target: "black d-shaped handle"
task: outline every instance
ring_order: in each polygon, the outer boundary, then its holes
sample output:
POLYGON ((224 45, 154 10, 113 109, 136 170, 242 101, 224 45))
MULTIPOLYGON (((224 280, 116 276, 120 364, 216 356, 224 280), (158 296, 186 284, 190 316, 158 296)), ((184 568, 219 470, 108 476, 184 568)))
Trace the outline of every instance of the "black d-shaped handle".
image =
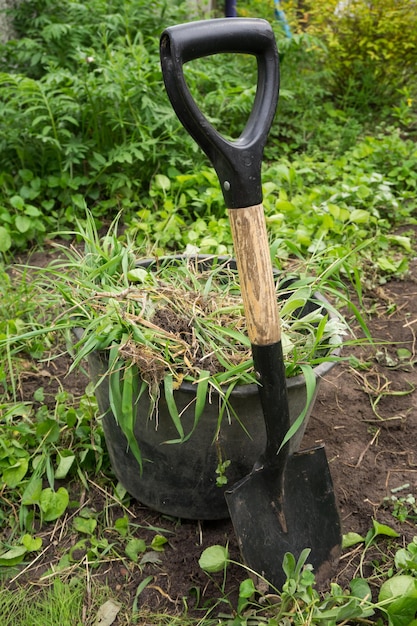
POLYGON ((192 22, 167 28, 161 35, 160 50, 162 71, 167 92, 172 105, 180 121, 210 159, 218 175, 227 208, 244 208, 262 203, 261 168, 263 151, 274 116, 278 100, 279 84, 278 54, 272 28, 267 21, 259 19, 226 18, 192 22), (184 77, 183 64, 189 61, 217 53, 242 53, 255 55, 257 59, 258 74, 256 95, 253 108, 243 132, 236 141, 228 141, 219 134, 199 109, 189 90, 184 77))

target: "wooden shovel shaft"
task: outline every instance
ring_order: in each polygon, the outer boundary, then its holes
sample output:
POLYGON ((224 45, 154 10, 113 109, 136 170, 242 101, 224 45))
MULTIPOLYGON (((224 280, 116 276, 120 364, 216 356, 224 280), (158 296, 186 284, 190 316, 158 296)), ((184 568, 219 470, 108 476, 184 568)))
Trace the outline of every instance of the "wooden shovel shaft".
POLYGON ((281 334, 277 300, 263 207, 261 203, 260 205, 228 210, 239 276, 249 338, 252 345, 262 346, 273 344, 280 341, 281 334))

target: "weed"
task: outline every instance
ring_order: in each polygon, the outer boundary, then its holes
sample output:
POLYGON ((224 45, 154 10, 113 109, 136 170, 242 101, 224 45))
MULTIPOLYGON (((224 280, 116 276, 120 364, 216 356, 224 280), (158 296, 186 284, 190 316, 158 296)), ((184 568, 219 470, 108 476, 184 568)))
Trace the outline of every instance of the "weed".
POLYGON ((10 590, 0 588, 0 611, 2 615, 2 625, 7 626, 67 626, 74 626, 79 625, 92 626, 103 612, 104 601, 109 595, 109 589, 94 584, 88 595, 82 578, 75 578, 66 584, 57 578, 51 586, 40 590, 36 588, 29 592, 25 587, 10 590))
MULTIPOLYGON (((344 271, 348 276, 366 271, 373 281, 375 275, 402 275, 408 268, 408 259, 413 255, 413 239, 406 234, 400 235, 393 231, 399 224, 414 224, 417 157, 414 142, 401 140, 396 131, 389 135, 365 138, 330 164, 320 157, 298 156, 288 159, 280 156, 278 163, 265 164, 263 174, 264 205, 269 233, 276 251, 276 261, 285 266, 285 262, 294 256, 325 259, 318 252, 325 251, 327 263, 346 255, 344 271), (358 255, 350 253, 363 238, 368 238, 368 244, 358 255)), ((232 251, 232 241, 223 199, 214 170, 205 168, 192 174, 157 175, 151 184, 149 199, 144 202, 145 206, 134 213, 128 220, 128 233, 140 247, 146 247, 159 256, 169 249, 196 249, 203 254, 224 254, 232 251)))
MULTIPOLYGON (((352 581, 348 592, 343 591, 339 585, 332 583, 330 592, 321 597, 315 589, 315 578, 312 568, 308 563, 309 549, 304 549, 297 560, 288 552, 284 557, 282 565, 286 576, 286 580, 281 590, 271 588, 268 582, 256 573, 243 566, 251 576, 240 583, 238 602, 233 616, 222 614, 225 619, 224 626, 245 626, 252 623, 274 626, 287 624, 302 625, 307 623, 322 624, 338 624, 360 622, 374 615, 376 608, 371 599, 371 591, 366 579, 356 579, 352 581), (254 585, 253 578, 258 581, 258 586, 254 585)), ((226 567, 233 562, 228 557, 227 551, 221 546, 213 546, 206 549, 201 556, 200 565, 209 575, 226 567)))
POLYGON ((384 498, 384 506, 390 509, 394 518, 401 522, 405 522, 407 521, 415 523, 417 520, 417 505, 415 497, 410 493, 404 496, 397 495, 398 492, 406 489, 410 486, 407 484, 396 489, 392 491, 392 495, 384 498))
MULTIPOLYGON (((56 520, 66 511, 70 501, 68 490, 62 486, 56 488, 56 482, 76 476, 86 484, 88 475, 95 474, 103 465, 103 435, 100 428, 92 422, 96 412, 95 399, 87 388, 85 395, 77 401, 67 392, 59 392, 55 398, 55 405, 52 410, 40 400, 44 394, 39 388, 33 403, 28 404, 4 402, 0 407, 2 427, 1 442, 0 471, 3 488, 1 493, 2 511, 0 526, 12 537, 19 531, 34 533, 40 524, 56 520), (43 486, 46 479, 48 486, 43 486)), ((2 565, 15 565, 24 559, 27 552, 40 549, 41 545, 29 543, 18 549, 18 555, 9 540, 2 545, 2 565)))
POLYGON ((373 109, 384 107, 387 102, 395 101, 398 91, 412 83, 415 72, 415 66, 417 55, 416 16, 410 3, 399 3, 394 0, 379 0, 371 5, 361 0, 351 3, 341 3, 336 0, 327 0, 318 6, 313 2, 307 2, 308 20, 307 32, 319 32, 326 44, 324 63, 331 76, 330 89, 346 105, 366 113, 373 109))

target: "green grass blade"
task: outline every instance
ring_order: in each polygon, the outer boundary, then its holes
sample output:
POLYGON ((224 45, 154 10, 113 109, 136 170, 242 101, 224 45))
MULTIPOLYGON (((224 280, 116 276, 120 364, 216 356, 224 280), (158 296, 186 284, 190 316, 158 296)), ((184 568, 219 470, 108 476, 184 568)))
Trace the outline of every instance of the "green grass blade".
POLYGON ((164 378, 164 389, 165 397, 170 415, 173 421, 175 427, 182 441, 184 440, 184 433, 182 425, 181 420, 176 403, 174 397, 173 390, 173 379, 172 375, 169 375, 164 378))
POLYGON ((109 400, 110 406, 117 424, 118 424, 118 417, 122 411, 122 397, 120 383, 120 365, 118 359, 118 346, 116 345, 111 347, 109 355, 109 375, 108 379, 109 389, 109 400))
MULTIPOLYGON (((181 438, 180 442, 184 442, 188 440, 194 432, 198 424, 206 405, 209 380, 210 376, 210 372, 206 370, 202 370, 200 373, 198 382, 197 383, 196 399, 195 406, 193 427, 188 434, 181 438)), ((169 443, 175 443, 170 441, 169 443)))
POLYGON ((136 416, 134 397, 134 389, 135 385, 134 380, 138 376, 136 368, 135 369, 132 365, 124 369, 123 381, 121 395, 121 414, 119 418, 119 425, 127 440, 128 446, 142 470, 142 455, 134 432, 134 428, 136 416))
POLYGON ((277 452, 278 454, 285 444, 292 438, 302 425, 310 405, 313 399, 316 387, 316 378, 313 369, 310 365, 301 365, 306 384, 306 394, 307 392, 306 404, 303 410, 288 430, 277 452))

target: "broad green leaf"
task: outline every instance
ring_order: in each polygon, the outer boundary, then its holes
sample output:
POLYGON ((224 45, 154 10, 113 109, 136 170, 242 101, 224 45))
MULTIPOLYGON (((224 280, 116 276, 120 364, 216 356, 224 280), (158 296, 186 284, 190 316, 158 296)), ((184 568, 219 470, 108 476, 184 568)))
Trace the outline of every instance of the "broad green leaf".
POLYGON ((244 580, 240 583, 239 590, 239 597, 248 598, 248 599, 252 597, 256 592, 256 588, 252 579, 250 578, 244 580))
POLYGON ((368 544, 377 536, 381 535, 395 538, 400 536, 398 532, 397 532, 389 526, 384 524, 379 523, 377 520, 373 519, 373 529, 368 534, 366 540, 368 544))
POLYGON ((412 575, 396 575, 384 582, 381 586, 378 597, 378 601, 383 601, 409 595, 412 595, 417 592, 417 581, 412 575))
POLYGON ((287 200, 282 199, 278 199, 275 204, 275 206, 278 211, 282 211, 284 213, 290 213, 295 210, 295 205, 291 202, 287 200))
POLYGON ((158 534, 153 537, 151 544, 151 548, 156 551, 160 552, 164 551, 164 547, 167 542, 168 542, 167 538, 161 535, 158 534))
POLYGON ((0 253, 9 250, 12 244, 12 240, 8 231, 2 226, 0 226, 0 253))
POLYGON ((304 548, 301 553, 297 561, 295 569, 295 575, 297 579, 300 575, 306 563, 311 552, 311 548, 304 548))
POLYGON ((65 511, 69 502, 69 496, 68 492, 64 487, 60 487, 56 492, 50 488, 46 488, 42 491, 40 501, 40 506, 43 513, 43 517, 44 521, 53 521, 60 517, 65 511))
POLYGON ((13 195, 9 200, 10 203, 14 208, 22 210, 24 209, 25 203, 24 199, 20 196, 18 195, 13 195))
POLYGON ((287 579, 295 578, 296 562, 295 558, 293 554, 289 552, 287 552, 284 554, 282 566, 287 579))
POLYGON ((126 515, 124 516, 116 519, 114 523, 114 528, 122 537, 126 537, 128 532, 129 525, 129 521, 127 516, 126 515))
POLYGON ((56 419, 48 418, 37 424, 36 429, 36 435, 43 438, 44 442, 50 443, 54 443, 58 441, 60 436, 60 426, 56 419))
POLYGON ((34 393, 33 395, 33 399, 38 402, 44 402, 45 396, 44 389, 43 387, 39 387, 34 393))
POLYGON ((247 578, 240 583, 239 590, 239 595, 237 609, 238 614, 242 616, 244 609, 248 606, 250 598, 253 598, 257 590, 256 589, 253 581, 251 578, 247 578))
POLYGON ((70 554, 66 553, 59 559, 58 563, 54 566, 55 570, 56 571, 60 571, 65 570, 70 567, 72 563, 71 562, 70 554))
POLYGON ((28 552, 34 552, 39 550, 42 546, 42 540, 39 536, 38 538, 32 536, 28 534, 25 534, 22 538, 21 542, 28 552))
POLYGON ((412 358, 412 352, 406 348, 401 348, 397 349, 397 356, 402 360, 407 360, 412 358))
POLYGON ((163 190, 163 191, 167 191, 169 190, 171 186, 171 182, 169 178, 165 175, 161 174, 157 174, 155 177, 155 186, 163 190))
POLYGON ((350 221, 357 224, 365 224, 369 222, 370 218, 370 214, 368 211, 361 209, 356 209, 351 212, 350 217, 350 221))
POLYGON ((350 581, 349 585, 353 596, 362 600, 366 599, 367 600, 371 600, 372 594, 369 584, 367 580, 362 578, 355 578, 350 581))
POLYGON ((387 238, 391 241, 394 242, 405 249, 406 251, 411 253, 412 251, 412 246, 410 237, 397 235, 391 235, 387 238))
POLYGON ((294 313, 297 309, 302 309, 306 303, 306 300, 300 297, 295 298, 290 298, 284 302, 281 308, 281 317, 289 316, 294 313))
POLYGON ((368 198, 372 192, 369 186, 363 185, 359 185, 356 191, 357 196, 362 200, 368 198))
POLYGON ((395 273, 398 269, 398 264, 391 259, 382 256, 377 259, 377 264, 382 271, 395 273))
POLYGON ((357 618, 362 618, 367 617, 370 613, 372 616, 373 610, 369 612, 366 607, 362 607, 359 599, 353 598, 343 606, 341 606, 337 614, 337 621, 340 623, 345 623, 350 620, 357 618))
POLYGON ((285 163, 278 163, 275 167, 275 171, 276 175, 279 180, 283 180, 288 182, 291 180, 290 169, 285 163))
POLYGON ((26 547, 22 545, 23 546, 16 546, 12 548, 6 552, 0 555, 0 566, 13 566, 18 564, 22 562, 27 551, 26 547))
POLYGON ((229 557, 228 551, 227 547, 224 547, 220 545, 215 545, 205 549, 201 555, 199 560, 199 564, 200 568, 209 573, 214 573, 222 571, 227 566, 229 557))
POLYGON ((97 525, 97 520, 93 518, 85 518, 80 516, 74 517, 73 524, 74 530, 83 534, 92 535, 97 525))
POLYGON ((146 551, 146 545, 145 541, 141 539, 133 538, 127 544, 125 550, 126 555, 134 562, 137 563, 138 561, 138 556, 146 551))
POLYGON ((22 495, 22 501, 21 501, 23 505, 30 505, 39 504, 41 496, 42 490, 42 478, 32 478, 26 487, 22 495))
POLYGON ((22 233, 24 233, 28 231, 31 226, 32 222, 30 218, 26 216, 22 215, 17 215, 15 221, 15 225, 18 231, 22 233))
POLYGON ((127 279, 131 282, 145 282, 149 275, 149 273, 146 269, 138 267, 129 271, 127 274, 127 279))
POLYGON ((396 551, 394 559, 395 565, 397 569, 402 569, 417 570, 417 563, 416 554, 411 553, 408 549, 403 548, 396 551))
MULTIPOLYGON (((31 217, 38 217, 42 215, 41 211, 36 207, 33 205, 26 205, 24 211, 25 214, 31 217)), ((52 209, 53 204, 53 200, 50 206, 52 209)))
POLYGON ((389 617, 390 626, 409 626, 411 622, 415 619, 417 611, 417 589, 412 593, 408 593, 405 595, 394 600, 386 609, 389 617))
POLYGON ((350 620, 355 620, 357 617, 362 619, 372 615, 374 611, 367 607, 366 603, 363 607, 359 598, 351 598, 343 605, 327 610, 321 610, 319 614, 320 616, 320 622, 332 624, 350 624, 350 620))
POLYGON ((124 499, 127 493, 127 491, 123 485, 119 482, 118 482, 115 488, 115 496, 121 501, 124 499))
POLYGON ((55 480, 61 480, 66 478, 75 460, 75 455, 69 450, 63 450, 58 454, 59 462, 58 466, 55 472, 55 480))
POLYGON ((346 549, 358 544, 358 543, 362 543, 365 542, 365 537, 362 536, 357 533, 353 532, 350 532, 342 536, 342 549, 346 549))
POLYGON ((3 470, 3 481, 8 487, 13 489, 17 487, 20 483, 26 474, 29 466, 29 461, 27 457, 24 457, 19 459, 11 466, 3 470))

